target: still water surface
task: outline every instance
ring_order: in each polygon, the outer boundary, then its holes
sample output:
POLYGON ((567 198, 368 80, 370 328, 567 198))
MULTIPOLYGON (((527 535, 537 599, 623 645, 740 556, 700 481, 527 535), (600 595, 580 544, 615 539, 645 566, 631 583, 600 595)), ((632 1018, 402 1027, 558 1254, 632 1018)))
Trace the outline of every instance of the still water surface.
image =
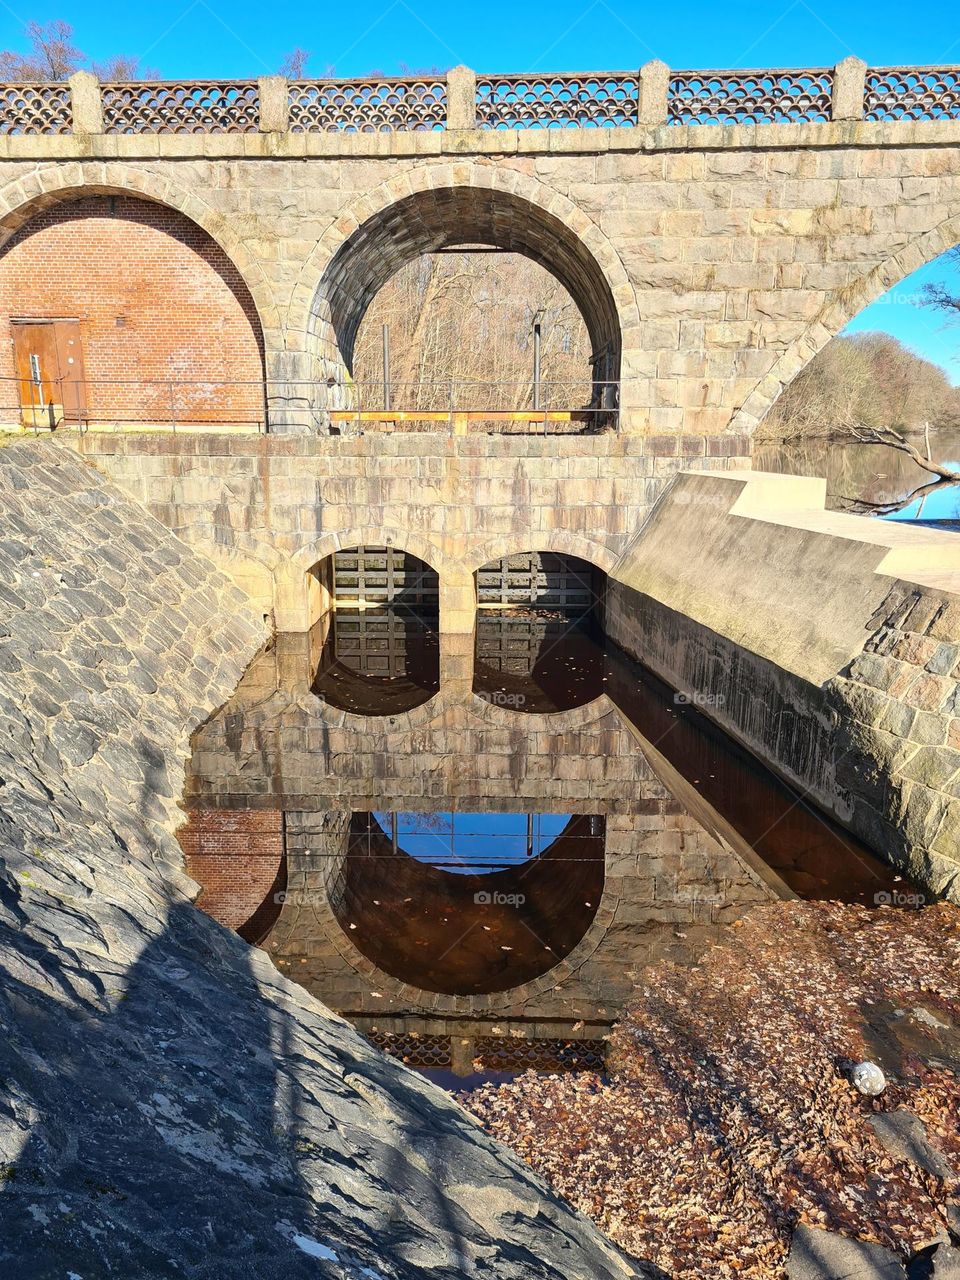
POLYGON ((601 1066, 604 1038, 645 964, 666 956, 691 964, 724 926, 755 904, 795 895, 866 903, 903 885, 892 871, 603 636, 599 622, 536 609, 480 612, 475 637, 440 637, 434 616, 387 608, 337 611, 306 636, 278 636, 251 665, 230 701, 196 733, 184 804, 200 843, 191 871, 203 884, 205 833, 221 813, 281 815, 283 852, 269 871, 247 935, 271 952, 278 965, 385 1048, 449 1085, 508 1078, 521 1069, 560 1070, 601 1066))

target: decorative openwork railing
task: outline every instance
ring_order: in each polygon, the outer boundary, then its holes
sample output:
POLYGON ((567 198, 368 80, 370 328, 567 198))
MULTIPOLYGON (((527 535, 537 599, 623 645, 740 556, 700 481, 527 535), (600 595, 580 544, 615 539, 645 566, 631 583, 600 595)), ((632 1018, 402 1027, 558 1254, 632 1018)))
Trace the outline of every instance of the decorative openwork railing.
POLYGON ((100 83, 83 71, 62 84, 0 84, 0 135, 268 133, 272 134, 377 133, 391 131, 563 129, 719 125, 816 124, 834 121, 937 122, 960 120, 960 66, 870 69, 859 59, 847 58, 833 68, 807 69, 672 71, 663 63, 653 60, 636 71, 531 75, 478 76, 460 66, 441 76, 372 77, 367 79, 294 81, 272 76, 253 81, 146 82, 100 83))
POLYGON ((0 85, 0 134, 51 135, 71 133, 73 124, 70 86, 64 83, 48 84, 9 83, 0 85))
POLYGON ((871 68, 866 75, 864 118, 868 120, 921 120, 960 119, 960 66, 929 68, 871 68))
POLYGON ((289 126, 292 132, 330 131, 373 132, 392 130, 422 131, 444 128, 446 124, 447 88, 445 78, 391 79, 365 80, 293 82, 289 85, 289 126))
POLYGON ((478 77, 476 88, 476 106, 477 126, 486 129, 635 126, 638 122, 639 75, 635 73, 606 73, 597 75, 560 74, 542 77, 524 76, 478 77))
POLYGON ((833 69, 795 71, 791 70, 699 72, 693 71, 677 72, 671 76, 668 93, 668 124, 718 124, 823 122, 831 120, 833 80, 833 69))
POLYGON ((104 83, 101 88, 103 131, 112 134, 161 133, 237 133, 257 131, 259 127, 259 95, 256 81, 241 82, 146 82, 104 83))

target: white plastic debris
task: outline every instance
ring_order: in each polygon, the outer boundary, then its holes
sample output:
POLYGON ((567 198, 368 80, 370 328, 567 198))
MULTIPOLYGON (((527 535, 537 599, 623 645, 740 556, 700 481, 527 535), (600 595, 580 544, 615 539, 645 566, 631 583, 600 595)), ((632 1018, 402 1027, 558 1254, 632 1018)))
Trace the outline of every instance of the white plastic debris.
POLYGON ((850 1072, 850 1079, 855 1088, 863 1095, 873 1097, 882 1093, 886 1086, 886 1080, 883 1072, 879 1066, 870 1061, 864 1061, 854 1065, 850 1072))

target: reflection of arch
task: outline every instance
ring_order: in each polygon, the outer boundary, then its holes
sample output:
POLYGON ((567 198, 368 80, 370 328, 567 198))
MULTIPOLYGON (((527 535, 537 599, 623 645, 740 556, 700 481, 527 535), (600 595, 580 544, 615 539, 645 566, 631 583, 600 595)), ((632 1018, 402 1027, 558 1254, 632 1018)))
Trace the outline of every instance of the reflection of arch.
POLYGON ((205 231, 227 256, 244 281, 255 303, 262 330, 279 330, 279 317, 270 287, 256 258, 235 234, 224 217, 217 213, 195 195, 171 180, 125 164, 75 162, 71 164, 43 167, 21 176, 0 188, 0 246, 37 212, 59 201, 98 195, 115 195, 139 197, 177 210, 205 231))
POLYGON ((377 968, 414 988, 454 996, 482 996, 516 988, 545 977, 576 950, 590 930, 600 906, 605 881, 603 840, 592 833, 595 820, 581 815, 571 818, 562 834, 530 862, 511 868, 478 875, 444 871, 401 852, 394 853, 387 835, 365 824, 373 815, 356 815, 346 856, 329 882, 332 913, 354 948, 377 968), (436 933, 434 953, 422 943, 429 934, 436 933))
POLYGON ((351 366, 353 345, 362 317, 374 295, 399 268, 417 256, 457 244, 484 243, 525 254, 551 271, 569 292, 584 316, 596 356, 607 349, 610 363, 597 371, 600 377, 618 378, 624 331, 636 331, 639 323, 635 294, 617 254, 590 217, 564 197, 529 176, 498 167, 449 163, 420 166, 381 185, 334 221, 304 265, 290 304, 287 326, 292 345, 313 352, 324 375, 339 382, 351 366))
POLYGON ((753 390, 730 423, 729 430, 751 435, 791 381, 828 342, 837 335, 847 323, 910 274, 960 243, 960 214, 954 214, 937 227, 925 232, 844 290, 841 299, 828 303, 818 316, 779 357, 771 370, 753 390))

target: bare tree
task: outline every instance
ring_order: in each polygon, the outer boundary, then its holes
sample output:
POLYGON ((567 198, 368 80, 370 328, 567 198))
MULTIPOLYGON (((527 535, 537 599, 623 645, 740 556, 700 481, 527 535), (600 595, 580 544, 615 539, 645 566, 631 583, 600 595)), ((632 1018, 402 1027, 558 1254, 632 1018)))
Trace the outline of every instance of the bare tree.
MULTIPOLYGON (((942 282, 924 284, 922 292, 922 301, 924 305, 952 314, 955 319, 960 313, 960 293, 953 292, 942 282)), ((949 251, 948 257, 960 266, 960 245, 949 251)))
POLYGON ((138 57, 126 55, 116 55, 103 62, 91 62, 90 70, 103 82, 126 82, 144 80, 156 80, 161 78, 159 70, 152 67, 142 66, 138 57))
MULTIPOLYGON (((0 81, 20 81, 63 82, 89 62, 85 53, 72 43, 73 29, 67 22, 53 21, 45 24, 30 22, 26 24, 25 30, 30 50, 25 53, 9 50, 0 51, 0 81)), ((139 58, 122 55, 116 55, 104 62, 92 64, 90 68, 101 80, 134 80, 158 78, 159 73, 152 69, 140 67, 139 58)))
POLYGON ((277 73, 291 80, 301 80, 304 76, 308 60, 313 55, 308 51, 298 46, 284 56, 277 73))
POLYGON ((0 79, 7 81, 65 81, 86 62, 86 55, 72 43, 73 29, 67 22, 55 21, 44 24, 32 21, 26 24, 25 30, 30 48, 25 54, 10 50, 0 51, 0 79))
POLYGON ((567 410, 588 405, 591 396, 590 343, 582 316, 569 294, 549 272, 529 259, 514 253, 456 251, 419 257, 406 265, 375 296, 360 329, 355 350, 354 376, 366 405, 373 405, 382 394, 382 325, 389 325, 391 340, 391 381, 395 409, 445 410, 454 396, 460 409, 522 409, 532 407, 533 327, 535 316, 541 317, 543 404, 567 410))
POLYGON ((960 389, 953 387, 942 369, 912 352, 895 339, 883 333, 867 333, 833 340, 807 365, 785 389, 762 425, 762 439, 777 440, 851 436, 862 430, 892 428, 902 432, 919 432, 927 424, 935 428, 960 426, 960 389))

